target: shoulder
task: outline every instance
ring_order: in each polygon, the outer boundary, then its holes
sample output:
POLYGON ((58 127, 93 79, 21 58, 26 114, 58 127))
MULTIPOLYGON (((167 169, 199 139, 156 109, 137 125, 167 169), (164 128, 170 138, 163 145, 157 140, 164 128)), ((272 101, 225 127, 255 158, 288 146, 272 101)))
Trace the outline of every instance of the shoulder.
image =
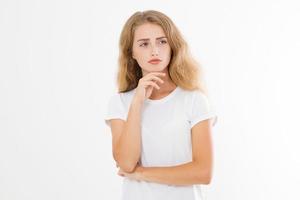
POLYGON ((213 106, 209 99, 208 95, 204 92, 200 90, 186 90, 180 89, 183 91, 181 92, 184 99, 184 102, 190 113, 197 112, 205 112, 209 110, 213 109, 213 106))
POLYGON ((110 97, 111 100, 116 99, 121 100, 125 100, 126 98, 130 98, 130 95, 131 97, 134 93, 135 89, 125 92, 117 92, 113 93, 110 97))
POLYGON ((135 89, 125 92, 117 92, 112 94, 109 99, 109 104, 113 106, 114 105, 119 105, 125 108, 127 108, 130 104, 132 98, 134 94, 135 89))
POLYGON ((188 90, 181 88, 180 89, 180 93, 183 98, 184 96, 184 98, 189 104, 193 102, 198 100, 203 101, 208 101, 208 98, 206 94, 202 91, 197 89, 193 90, 188 90))
POLYGON ((132 89, 132 90, 126 92, 122 92, 118 93, 117 94, 124 104, 126 105, 130 103, 133 96, 134 96, 135 92, 136 89, 132 89))
POLYGON ((132 89, 132 90, 125 92, 121 92, 118 93, 116 94, 120 95, 121 98, 128 98, 133 95, 136 89, 132 89))

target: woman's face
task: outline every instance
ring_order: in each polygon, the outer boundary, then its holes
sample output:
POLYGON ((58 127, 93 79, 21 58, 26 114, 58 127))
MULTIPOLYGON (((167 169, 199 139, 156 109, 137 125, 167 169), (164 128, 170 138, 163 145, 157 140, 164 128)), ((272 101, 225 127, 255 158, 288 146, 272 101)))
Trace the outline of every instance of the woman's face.
POLYGON ((137 27, 134 34, 134 38, 132 50, 132 57, 137 61, 139 65, 142 69, 144 75, 150 72, 166 71, 171 57, 171 49, 164 32, 162 28, 158 25, 149 23, 145 23, 137 27), (154 59, 158 59, 161 61, 155 62, 149 62, 154 59))

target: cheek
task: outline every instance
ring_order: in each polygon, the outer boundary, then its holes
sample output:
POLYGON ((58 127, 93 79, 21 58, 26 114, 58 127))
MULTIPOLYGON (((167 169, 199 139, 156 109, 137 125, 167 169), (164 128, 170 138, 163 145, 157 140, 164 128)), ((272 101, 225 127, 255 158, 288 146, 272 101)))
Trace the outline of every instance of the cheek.
POLYGON ((170 58, 171 56, 171 49, 167 47, 164 49, 163 50, 163 54, 165 58, 170 58))
POLYGON ((140 66, 145 66, 143 65, 148 64, 147 61, 148 58, 144 55, 147 53, 141 50, 136 50, 134 51, 133 52, 134 58, 140 66))
POLYGON ((145 49, 134 49, 133 51, 133 55, 134 55, 136 60, 142 62, 147 59, 148 51, 145 49))

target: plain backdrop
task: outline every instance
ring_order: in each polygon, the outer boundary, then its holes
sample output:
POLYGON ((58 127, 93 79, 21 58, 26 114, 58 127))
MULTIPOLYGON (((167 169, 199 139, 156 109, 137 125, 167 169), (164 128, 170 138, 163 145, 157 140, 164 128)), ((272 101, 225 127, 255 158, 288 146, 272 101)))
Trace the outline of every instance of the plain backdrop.
POLYGON ((299 189, 300 183, 299 106, 300 64, 299 60, 300 48, 299 34, 300 6, 298 1, 261 0, 159 1, 143 1, 55 0, 51 1, 33 0, 20 1, 12 0, 0 0, 0 200, 79 200, 120 199, 122 179, 117 173, 117 169, 112 157, 110 129, 104 124, 103 118, 106 111, 108 98, 117 91, 116 80, 119 35, 125 22, 134 12, 152 9, 163 12, 169 16, 179 28, 190 47, 192 54, 202 64, 209 94, 218 114, 218 121, 213 130, 214 160, 213 179, 210 185, 204 185, 203 189, 208 200, 228 199, 233 200, 300 199, 299 189))

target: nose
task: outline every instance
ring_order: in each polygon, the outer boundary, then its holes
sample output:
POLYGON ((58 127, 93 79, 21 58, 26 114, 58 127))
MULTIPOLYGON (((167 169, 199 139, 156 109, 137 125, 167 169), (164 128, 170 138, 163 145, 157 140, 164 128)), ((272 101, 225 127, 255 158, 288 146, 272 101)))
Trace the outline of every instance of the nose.
POLYGON ((158 56, 158 48, 154 45, 152 48, 152 56, 158 56))

